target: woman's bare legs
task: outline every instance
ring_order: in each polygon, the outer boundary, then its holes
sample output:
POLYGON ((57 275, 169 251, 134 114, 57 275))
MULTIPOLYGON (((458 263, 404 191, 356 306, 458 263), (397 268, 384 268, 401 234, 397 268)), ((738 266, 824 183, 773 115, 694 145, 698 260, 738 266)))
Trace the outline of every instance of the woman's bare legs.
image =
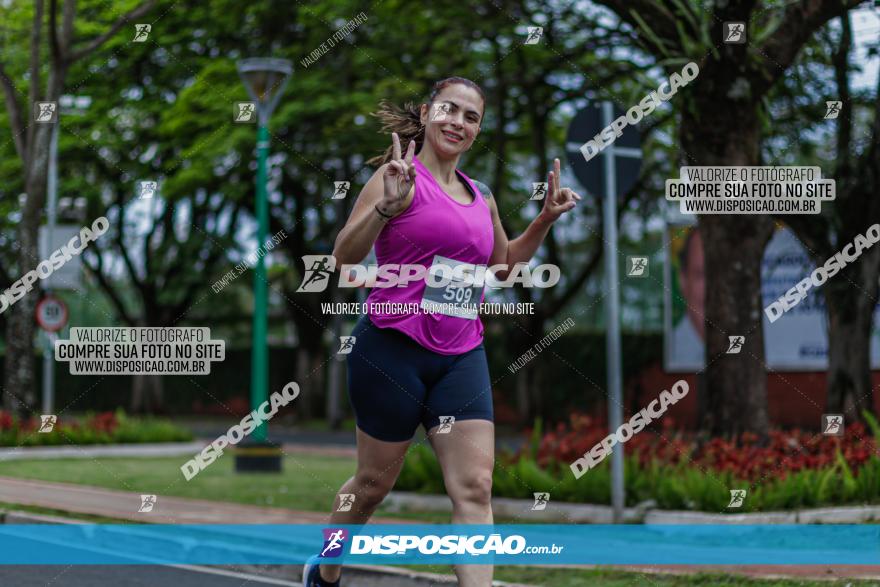
MULTIPOLYGON (((435 434, 439 426, 433 427, 428 435, 442 468, 446 490, 453 503, 452 524, 493 524, 491 504, 492 472, 494 465, 494 424, 490 420, 475 420, 454 421, 450 433, 435 434)), ((492 582, 493 565, 456 565, 455 570, 460 587, 490 587, 492 582)))
MULTIPOLYGON (((355 475, 345 482, 338 492, 334 502, 334 510, 329 519, 329 525, 356 524, 365 524, 393 486, 400 472, 410 440, 399 442, 385 442, 372 437, 357 428, 357 469, 355 475), (340 502, 339 494, 352 494, 356 497, 349 511, 338 511, 340 502)), ((332 582, 337 580, 341 573, 341 566, 321 564, 319 568, 320 575, 324 580, 332 582)))

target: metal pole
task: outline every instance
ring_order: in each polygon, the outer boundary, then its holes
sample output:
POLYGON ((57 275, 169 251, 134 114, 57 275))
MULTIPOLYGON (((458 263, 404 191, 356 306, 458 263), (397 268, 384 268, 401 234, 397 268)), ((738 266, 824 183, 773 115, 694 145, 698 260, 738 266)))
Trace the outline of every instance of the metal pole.
MULTIPOLYGON (((268 397, 267 309, 267 283, 264 256, 258 254, 254 275, 254 302, 251 385, 251 410, 257 409, 268 397)), ((267 125, 261 120, 258 129, 257 150, 256 213, 258 224, 258 248, 267 241, 268 223, 267 170, 267 160, 269 145, 269 135, 267 125)), ((268 427, 264 421, 254 430, 253 437, 256 442, 266 442, 268 427)))
MULTIPOLYGON (((622 408, 620 318, 618 276, 618 240, 617 229, 615 157, 613 145, 603 151, 605 182, 604 229, 605 253, 605 263, 607 287, 607 324, 606 344, 607 364, 609 433, 614 433, 623 421, 622 408)), ((611 457, 611 488, 614 523, 622 523, 624 503, 624 475, 623 446, 619 443, 613 450, 611 457)), ((611 102, 605 101, 602 105, 603 128, 607 127, 613 122, 613 107, 611 102)))
MULTIPOLYGON (((52 250, 54 231, 56 223, 57 209, 57 187, 58 179, 57 160, 59 129, 59 125, 57 122, 53 127, 51 132, 48 169, 47 194, 47 214, 46 249, 47 253, 52 250)), ((54 366, 53 362, 54 346, 52 341, 53 337, 44 331, 44 338, 46 342, 44 349, 42 366, 43 372, 42 406, 43 414, 52 414, 54 407, 54 366)), ((47 287, 45 292, 49 293, 51 289, 47 287)))

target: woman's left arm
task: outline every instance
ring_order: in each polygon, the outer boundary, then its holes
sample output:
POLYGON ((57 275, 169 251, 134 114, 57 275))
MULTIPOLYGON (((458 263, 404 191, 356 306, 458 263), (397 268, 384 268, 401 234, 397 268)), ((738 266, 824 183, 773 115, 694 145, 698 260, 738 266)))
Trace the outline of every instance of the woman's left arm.
POLYGON ((560 162, 558 158, 554 160, 554 170, 548 173, 548 193, 545 197, 542 210, 518 238, 509 241, 501 224, 496 202, 492 197, 489 201, 494 229, 494 246, 489 265, 507 264, 507 271, 496 272, 496 277, 501 280, 507 279, 510 270, 518 263, 528 263, 543 241, 555 221, 563 214, 573 209, 582 197, 569 188, 561 188, 559 184, 560 172, 560 162))

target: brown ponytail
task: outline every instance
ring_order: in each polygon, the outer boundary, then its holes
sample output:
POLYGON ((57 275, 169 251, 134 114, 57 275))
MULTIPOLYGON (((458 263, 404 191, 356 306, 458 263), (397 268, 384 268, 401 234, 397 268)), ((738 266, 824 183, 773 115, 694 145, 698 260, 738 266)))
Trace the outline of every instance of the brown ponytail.
MULTIPOLYGON (((420 105, 409 101, 402 108, 384 99, 379 106, 379 111, 370 114, 379 119, 382 125, 381 133, 388 137, 392 132, 398 133, 402 152, 406 152, 408 146, 411 140, 416 140, 416 154, 420 151, 423 145, 425 128, 421 123, 420 105)), ((481 88, 474 82, 465 78, 455 76, 443 79, 435 83, 429 95, 427 103, 430 107, 437 95, 447 86, 454 83, 459 83, 475 89, 483 100, 485 110, 485 96, 481 88)), ((393 152, 393 147, 389 145, 382 154, 372 158, 365 162, 369 165, 381 166, 391 160, 393 152)))

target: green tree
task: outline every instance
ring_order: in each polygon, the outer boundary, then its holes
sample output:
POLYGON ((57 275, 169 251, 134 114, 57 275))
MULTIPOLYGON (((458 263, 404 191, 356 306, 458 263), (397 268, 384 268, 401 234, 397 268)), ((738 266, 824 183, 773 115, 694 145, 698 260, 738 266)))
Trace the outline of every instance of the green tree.
MULTIPOLYGON (((778 5, 752 0, 734 0, 707 6, 697 2, 630 0, 596 0, 616 13, 625 25, 631 27, 640 42, 670 73, 687 61, 696 60, 700 67, 699 77, 680 93, 681 113, 679 142, 682 161, 693 166, 758 165, 763 125, 767 119, 764 99, 792 64, 803 46, 829 21, 859 4, 861 0, 814 0, 778 5), (747 44, 723 44, 724 22, 746 22, 747 44)), ((743 215, 707 215, 699 218, 704 247, 707 284, 705 305, 706 361, 702 426, 715 435, 733 435, 749 430, 765 436, 768 428, 766 377, 763 363, 764 355, 760 267, 764 249, 772 233, 773 223, 767 216, 743 215), (746 335, 742 354, 726 355, 729 335, 746 335)))
MULTIPOLYGON (((147 0, 117 17, 95 35, 97 27, 93 22, 76 29, 78 3, 74 0, 64 0, 59 8, 57 0, 36 0, 30 5, 7 8, 11 23, 21 23, 24 15, 29 13, 31 17, 28 59, 10 63, 0 60, 0 86, 3 90, 10 129, 16 153, 22 162, 24 197, 18 228, 18 248, 16 272, 21 275, 35 267, 40 261, 37 248, 37 234, 46 195, 49 143, 53 124, 35 124, 32 117, 36 102, 57 102, 64 90, 68 72, 75 63, 88 59, 127 24, 149 12, 156 0, 147 0)), ((26 411, 34 402, 34 365, 32 348, 34 333, 34 311, 39 291, 31 291, 11 307, 6 330, 5 379, 4 405, 8 410, 26 411)), ((83 6, 79 22, 100 21, 98 2, 83 6)), ((12 33, 23 44, 20 36, 27 29, 21 28, 12 33)), ((9 53, 20 55, 20 51, 13 49, 9 53)))

